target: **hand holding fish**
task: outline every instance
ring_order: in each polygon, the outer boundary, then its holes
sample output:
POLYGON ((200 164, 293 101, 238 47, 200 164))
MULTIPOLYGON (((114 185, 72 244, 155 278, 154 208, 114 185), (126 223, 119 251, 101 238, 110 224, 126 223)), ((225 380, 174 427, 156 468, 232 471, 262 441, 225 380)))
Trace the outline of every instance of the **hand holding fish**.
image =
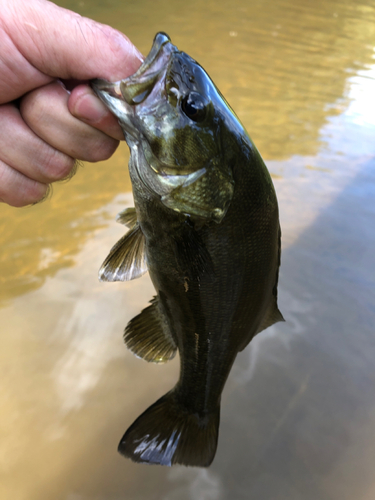
POLYGON ((132 74, 142 62, 142 56, 126 37, 114 29, 78 15, 44 0, 12 0, 0 0, 0 200, 13 206, 22 206, 39 201, 45 196, 50 183, 67 177, 73 169, 76 159, 95 162, 106 159, 112 155, 123 135, 117 121, 86 84, 87 80, 98 76, 114 81, 132 74))

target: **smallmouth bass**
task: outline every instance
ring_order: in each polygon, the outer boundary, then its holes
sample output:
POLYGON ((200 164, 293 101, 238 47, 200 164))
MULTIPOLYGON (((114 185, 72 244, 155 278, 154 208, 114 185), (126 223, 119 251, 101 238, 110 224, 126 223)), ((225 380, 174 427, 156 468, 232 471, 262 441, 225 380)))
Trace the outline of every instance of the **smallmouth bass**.
POLYGON ((125 345, 139 357, 152 362, 167 362, 180 350, 180 377, 175 387, 145 411, 127 430, 119 444, 119 452, 136 462, 170 465, 209 466, 215 456, 218 438, 221 394, 237 353, 245 348, 256 334, 283 318, 277 307, 277 289, 281 243, 277 199, 270 176, 260 155, 232 109, 202 67, 187 54, 178 50, 165 33, 158 33, 148 56, 135 74, 114 84, 103 80, 93 80, 92 86, 98 96, 118 118, 131 152, 129 167, 135 206, 120 213, 117 219, 130 229, 111 250, 100 270, 100 279, 108 281, 132 280, 149 271, 156 293, 149 306, 129 322, 124 335, 125 345))

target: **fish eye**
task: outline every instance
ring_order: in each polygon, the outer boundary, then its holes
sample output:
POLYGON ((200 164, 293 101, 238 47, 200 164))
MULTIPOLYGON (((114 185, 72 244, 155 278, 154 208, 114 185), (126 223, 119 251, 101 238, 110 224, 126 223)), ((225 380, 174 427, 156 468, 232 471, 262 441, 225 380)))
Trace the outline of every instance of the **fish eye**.
POLYGON ((203 96, 196 92, 192 92, 184 97, 181 104, 181 108, 185 115, 190 119, 195 122, 201 122, 205 119, 207 112, 207 103, 203 96))

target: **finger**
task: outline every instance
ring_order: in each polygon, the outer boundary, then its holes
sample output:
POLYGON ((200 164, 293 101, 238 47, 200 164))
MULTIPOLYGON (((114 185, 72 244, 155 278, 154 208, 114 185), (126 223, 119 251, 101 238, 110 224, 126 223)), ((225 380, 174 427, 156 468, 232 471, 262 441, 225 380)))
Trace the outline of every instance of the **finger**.
MULTIPOLYGON (((22 0, 0 0, 1 15, 0 24, 4 26, 13 44, 29 63, 43 74, 57 78, 74 78, 80 80, 88 80, 98 76, 114 82, 135 72, 142 62, 142 56, 125 35, 110 27, 99 23, 57 6, 51 2, 36 0, 29 2, 22 0), (9 31, 9 26, 15 28, 9 31)), ((17 73, 19 80, 24 82, 25 88, 23 93, 33 88, 32 83, 24 79, 22 68, 12 64, 12 52, 6 51, 3 55, 8 61, 12 71, 17 73)))
POLYGON ((0 160, 0 201, 4 202, 15 207, 20 207, 35 203, 44 198, 48 190, 48 185, 30 179, 21 173, 0 160))
POLYGON ((25 176, 40 183, 49 183, 67 177, 74 166, 74 159, 58 151, 46 143, 31 130, 26 124, 22 118, 19 110, 14 105, 1 105, 0 110, 0 160, 25 176))
MULTIPOLYGON (((9 19, 9 26, 6 25, 6 16, 7 6, 2 5, 4 0, 0 0, 0 45, 1 49, 0 66, 0 104, 12 101, 32 89, 46 84, 54 79, 49 76, 44 74, 31 64, 23 54, 19 50, 9 34, 15 32, 18 26, 18 20, 16 19, 9 19)), ((8 7, 12 2, 7 2, 8 7)))
POLYGON ((122 140, 125 138, 117 119, 108 109, 96 96, 92 90, 88 85, 79 85, 73 89, 69 97, 68 106, 71 114, 82 121, 94 127, 117 140, 122 140))
POLYGON ((69 94, 62 86, 55 82, 28 93, 21 101, 20 108, 22 117, 26 123, 41 139, 54 148, 73 158, 93 162, 105 160, 111 156, 118 146, 118 141, 72 116, 68 109, 69 94))

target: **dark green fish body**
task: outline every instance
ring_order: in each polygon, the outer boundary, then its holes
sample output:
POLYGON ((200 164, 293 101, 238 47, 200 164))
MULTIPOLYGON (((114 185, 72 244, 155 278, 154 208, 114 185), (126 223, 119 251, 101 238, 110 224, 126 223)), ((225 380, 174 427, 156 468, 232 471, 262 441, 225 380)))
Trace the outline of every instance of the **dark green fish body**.
POLYGON ((135 75, 114 85, 99 80, 92 83, 96 92, 118 117, 131 151, 129 167, 136 209, 125 210, 118 218, 131 229, 111 251, 101 270, 101 278, 107 280, 133 279, 148 270, 157 293, 150 306, 130 322, 125 331, 125 342, 134 353, 149 361, 162 362, 172 358, 178 348, 180 356, 180 377, 176 386, 141 415, 126 432, 118 447, 120 452, 138 462, 208 466, 214 458, 218 435, 221 393, 236 356, 258 332, 283 318, 277 308, 277 284, 280 259, 280 233, 277 200, 270 176, 260 156, 240 122, 203 69, 185 53, 178 51, 165 34, 159 33, 156 37, 151 52, 135 75))

